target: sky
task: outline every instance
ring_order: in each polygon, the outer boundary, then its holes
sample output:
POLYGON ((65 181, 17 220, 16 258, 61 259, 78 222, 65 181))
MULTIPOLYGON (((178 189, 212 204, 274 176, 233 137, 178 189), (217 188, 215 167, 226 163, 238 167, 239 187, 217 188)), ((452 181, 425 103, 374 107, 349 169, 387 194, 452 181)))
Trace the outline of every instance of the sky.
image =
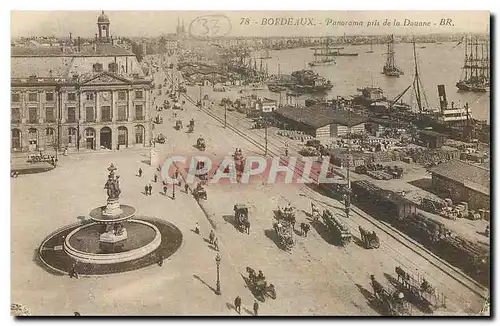
MULTIPOLYGON (((111 35, 135 37, 154 37, 162 34, 175 32, 178 18, 184 20, 187 32, 198 34, 207 30, 201 25, 207 22, 210 28, 209 35, 220 33, 230 36, 299 36, 352 35, 403 34, 454 33, 489 33, 489 12, 485 11, 220 11, 216 12, 206 11, 106 11, 111 23, 110 27, 111 35), (362 22, 363 26, 331 26, 334 21, 347 21, 362 22), (432 26, 404 26, 404 20, 415 22, 430 22, 432 26), (285 21, 291 25, 276 26, 264 23, 272 21, 271 18, 279 18, 279 23, 285 21), (396 21, 400 22, 401 26, 383 26, 386 20, 392 24, 396 21), (451 19, 451 25, 440 25, 441 20, 451 19)), ((74 37, 93 37, 97 31, 96 23, 101 11, 11 11, 11 37, 30 36, 68 36, 70 31, 74 37)))

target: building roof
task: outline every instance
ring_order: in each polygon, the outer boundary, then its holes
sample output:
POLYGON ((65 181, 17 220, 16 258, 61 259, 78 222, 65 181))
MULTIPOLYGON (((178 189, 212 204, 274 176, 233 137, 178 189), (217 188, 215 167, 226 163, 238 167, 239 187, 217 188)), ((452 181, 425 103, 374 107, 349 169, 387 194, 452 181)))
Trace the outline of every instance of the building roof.
POLYGON ((103 10, 101 14, 98 18, 98 23, 109 23, 110 21, 109 22, 109 18, 104 12, 103 10))
POLYGON ((344 111, 336 110, 321 104, 308 107, 293 107, 289 106, 277 109, 275 112, 283 117, 317 128, 325 126, 329 124, 337 124, 350 127, 358 125, 367 121, 369 119, 358 115, 349 111, 344 111))
POLYGON ((110 43, 100 43, 95 45, 82 45, 79 52, 77 46, 15 46, 11 47, 11 57, 72 57, 95 56, 135 56, 132 52, 123 47, 117 46, 110 43))
POLYGON ((438 175, 457 182, 467 187, 489 195, 490 181, 490 170, 486 167, 459 160, 450 160, 450 161, 442 163, 431 170, 431 173, 438 175))

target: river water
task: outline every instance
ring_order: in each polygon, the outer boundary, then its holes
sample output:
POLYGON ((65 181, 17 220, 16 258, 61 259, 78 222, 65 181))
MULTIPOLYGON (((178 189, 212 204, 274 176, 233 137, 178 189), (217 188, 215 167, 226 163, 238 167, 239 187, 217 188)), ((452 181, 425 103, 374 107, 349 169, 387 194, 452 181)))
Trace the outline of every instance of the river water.
MULTIPOLYGON (((357 89, 369 86, 381 87, 388 99, 393 99, 412 83, 414 74, 413 44, 395 44, 395 60, 397 65, 404 70, 404 75, 397 77, 387 77, 381 73, 385 60, 386 45, 373 45, 373 53, 365 53, 370 50, 370 45, 345 45, 341 52, 355 52, 360 54, 356 57, 336 57, 336 64, 327 66, 314 67, 314 70, 322 76, 330 79, 334 86, 327 94, 327 98, 339 96, 347 97, 358 94, 357 89)), ((417 55, 419 66, 419 72, 429 107, 439 107, 437 85, 441 84, 445 85, 448 101, 462 104, 468 103, 472 117, 477 119, 490 121, 490 93, 459 92, 455 85, 460 78, 464 57, 464 51, 462 46, 454 47, 457 43, 445 43, 441 44, 425 44, 425 48, 421 48, 417 45, 417 55)), ((279 64, 281 73, 289 74, 295 70, 308 68, 307 63, 314 61, 313 51, 308 48, 300 48, 275 51, 268 52, 272 58, 265 60, 263 66, 267 62, 269 74, 277 74, 279 64)), ((405 103, 416 104, 414 96, 409 95, 410 89, 402 99, 405 103)), ((265 91, 259 94, 273 98, 279 98, 278 94, 265 91)), ((261 53, 256 53, 254 57, 259 58, 261 53)), ((257 58, 257 69, 261 62, 257 58)), ((286 101, 283 96, 282 101, 286 101)))

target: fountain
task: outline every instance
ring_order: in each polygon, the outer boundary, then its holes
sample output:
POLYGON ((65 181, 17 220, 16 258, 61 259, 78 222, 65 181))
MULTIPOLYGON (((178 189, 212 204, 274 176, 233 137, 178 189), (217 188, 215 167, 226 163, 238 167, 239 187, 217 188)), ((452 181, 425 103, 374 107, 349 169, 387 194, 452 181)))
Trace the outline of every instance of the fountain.
POLYGON ((39 251, 41 260, 49 267, 58 271, 67 272, 72 264, 76 263, 83 266, 85 274, 104 274, 139 268, 157 262, 159 257, 166 258, 179 248, 182 240, 182 233, 173 225, 165 221, 157 219, 135 217, 136 209, 131 206, 120 204, 119 197, 121 193, 119 182, 119 176, 115 175, 116 167, 112 164, 108 167, 109 175, 104 187, 107 192, 107 201, 105 206, 97 207, 90 212, 90 220, 58 230, 43 242, 39 251))

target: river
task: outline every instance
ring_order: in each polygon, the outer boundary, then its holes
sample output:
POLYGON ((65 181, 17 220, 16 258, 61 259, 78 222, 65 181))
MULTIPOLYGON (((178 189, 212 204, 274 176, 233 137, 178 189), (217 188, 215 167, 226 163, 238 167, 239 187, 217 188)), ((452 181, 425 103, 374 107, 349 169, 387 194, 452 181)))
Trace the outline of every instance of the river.
MULTIPOLYGON (((414 72, 413 45, 404 43, 395 45, 395 60, 397 65, 404 70, 404 75, 398 77, 387 77, 381 73, 385 60, 386 45, 373 45, 373 53, 367 53, 370 49, 370 45, 345 45, 341 52, 355 52, 360 54, 355 57, 336 57, 336 64, 328 66, 313 67, 318 74, 331 80, 334 85, 333 89, 328 92, 327 98, 339 96, 347 97, 358 94, 357 89, 369 86, 381 87, 388 99, 393 99, 412 83, 414 72)), ((457 43, 450 43, 417 45, 417 55, 419 66, 419 72, 429 107, 439 107, 439 101, 437 91, 437 84, 443 84, 446 88, 448 103, 454 102, 463 104, 468 103, 472 117, 477 119, 490 121, 490 93, 459 92, 455 85, 460 78, 464 57, 464 51, 462 46, 454 47, 457 43)), ((268 52, 272 58, 265 60, 263 66, 267 62, 269 74, 277 74, 279 64, 281 73, 289 74, 293 71, 308 68, 306 64, 314 60, 313 51, 308 48, 299 48, 268 52)), ((405 94, 403 101, 411 104, 416 103, 413 96, 405 94)), ((280 95, 265 91, 258 94, 277 99, 280 95)), ((257 58, 257 69, 260 65, 260 60, 257 58)), ((259 58, 261 53, 256 53, 254 57, 259 58)))

